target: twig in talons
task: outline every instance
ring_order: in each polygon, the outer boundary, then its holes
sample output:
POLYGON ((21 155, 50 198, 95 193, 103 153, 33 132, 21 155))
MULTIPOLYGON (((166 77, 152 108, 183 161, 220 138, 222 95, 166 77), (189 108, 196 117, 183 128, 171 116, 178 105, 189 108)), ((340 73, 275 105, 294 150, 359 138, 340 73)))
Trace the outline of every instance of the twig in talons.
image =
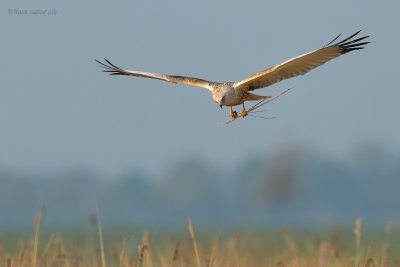
POLYGON ((252 114, 257 113, 263 112, 266 110, 258 110, 259 108, 272 101, 276 99, 295 87, 296 86, 293 86, 283 91, 277 95, 269 98, 264 99, 258 102, 247 110, 246 114, 243 116, 239 114, 240 115, 236 117, 232 117, 228 120, 223 123, 223 124, 227 125, 235 121, 240 118, 244 118, 247 116, 248 116, 265 119, 269 120, 277 118, 275 116, 273 117, 266 117, 254 115, 252 114))
POLYGON ((270 98, 264 99, 258 102, 247 111, 250 112, 251 112, 272 101, 276 99, 287 92, 295 87, 296 86, 293 86, 283 91, 277 95, 270 98))
POLYGON ((254 115, 249 114, 249 116, 263 119, 270 120, 277 118, 275 117, 277 116, 271 117, 266 117, 254 115))
POLYGON ((253 111, 251 112, 252 114, 257 113, 262 113, 266 111, 267 110, 256 110, 258 111, 253 111))

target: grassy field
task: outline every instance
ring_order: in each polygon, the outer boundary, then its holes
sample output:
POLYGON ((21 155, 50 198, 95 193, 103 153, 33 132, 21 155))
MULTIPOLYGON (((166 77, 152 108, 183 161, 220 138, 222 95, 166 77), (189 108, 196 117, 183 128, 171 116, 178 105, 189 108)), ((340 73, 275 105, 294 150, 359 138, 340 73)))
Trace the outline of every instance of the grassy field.
POLYGON ((26 267, 46 266, 62 267, 94 266, 107 267, 115 266, 136 267, 141 266, 145 267, 158 266, 168 267, 177 266, 273 266, 277 267, 292 266, 299 267, 346 266, 379 267, 400 266, 400 251, 396 244, 400 239, 395 234, 393 223, 388 223, 382 230, 367 234, 363 234, 363 223, 361 219, 356 220, 354 229, 350 231, 335 230, 318 232, 312 231, 284 229, 277 231, 256 230, 246 231, 226 231, 222 233, 217 230, 204 230, 197 232, 190 219, 185 231, 170 233, 161 232, 126 235, 120 232, 116 233, 103 233, 101 222, 98 217, 91 220, 95 230, 88 234, 69 233, 71 234, 41 233, 42 211, 36 217, 34 233, 24 241, 16 233, 4 239, 0 234, 0 266, 13 267, 26 267))

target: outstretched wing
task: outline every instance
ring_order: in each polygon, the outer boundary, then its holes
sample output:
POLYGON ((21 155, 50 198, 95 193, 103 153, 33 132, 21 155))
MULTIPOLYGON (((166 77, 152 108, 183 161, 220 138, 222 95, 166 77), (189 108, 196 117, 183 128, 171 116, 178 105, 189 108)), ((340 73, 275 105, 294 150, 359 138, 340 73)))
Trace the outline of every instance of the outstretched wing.
POLYGON ((235 87, 245 90, 253 90, 269 86, 282 80, 304 74, 317 67, 339 56, 354 50, 363 49, 365 45, 370 42, 360 42, 370 36, 366 36, 355 39, 353 39, 360 31, 358 32, 343 40, 334 44, 331 44, 338 39, 341 35, 339 35, 329 43, 321 49, 310 52, 291 59, 273 67, 254 74, 251 76, 241 81, 233 84, 235 87))
POLYGON ((213 85, 217 84, 217 83, 197 78, 171 75, 158 74, 147 72, 127 70, 122 69, 114 65, 106 59, 104 59, 106 63, 104 63, 98 60, 94 60, 97 62, 104 68, 103 72, 107 72, 111 75, 121 75, 141 77, 161 80, 173 83, 178 83, 193 86, 204 88, 208 89, 208 90, 212 91, 214 87, 213 85))

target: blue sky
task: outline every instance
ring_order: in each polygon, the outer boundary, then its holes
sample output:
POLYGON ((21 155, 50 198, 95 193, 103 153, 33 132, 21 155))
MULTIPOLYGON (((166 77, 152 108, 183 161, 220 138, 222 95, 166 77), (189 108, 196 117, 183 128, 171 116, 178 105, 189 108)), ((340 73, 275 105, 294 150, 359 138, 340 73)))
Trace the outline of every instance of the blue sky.
POLYGON ((84 166, 102 173, 113 173, 132 168, 139 168, 158 173, 176 161, 189 156, 202 157, 215 164, 230 166, 253 154, 264 153, 288 143, 305 144, 330 154, 343 155, 355 144, 371 140, 382 144, 391 150, 400 151, 399 90, 398 86, 400 37, 398 33, 400 2, 395 1, 280 1, 84 1, 86 2, 6 0, 0 3, 1 64, 0 69, 0 167, 22 170, 44 170, 84 166), (107 58, 117 65, 126 68, 161 73, 193 76, 215 81, 236 81, 295 56, 319 48, 327 43, 339 33, 349 35, 360 29, 372 38, 367 48, 341 57, 301 77, 292 79, 256 92, 260 94, 274 94, 285 88, 296 85, 295 89, 266 107, 266 116, 278 116, 272 121, 250 118, 225 126, 218 125, 228 118, 228 109, 221 110, 212 100, 207 90, 146 79, 106 76, 93 59, 107 58), (19 10, 56 10, 50 15, 16 14, 19 10))

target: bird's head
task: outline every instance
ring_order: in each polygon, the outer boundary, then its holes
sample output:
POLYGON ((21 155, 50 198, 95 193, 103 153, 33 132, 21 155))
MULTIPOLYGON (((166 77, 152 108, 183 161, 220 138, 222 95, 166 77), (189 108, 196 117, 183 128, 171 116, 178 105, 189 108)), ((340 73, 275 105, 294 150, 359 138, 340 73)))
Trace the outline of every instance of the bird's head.
POLYGON ((217 100, 217 102, 221 108, 225 105, 226 97, 226 95, 223 95, 219 100, 218 102, 217 100))
POLYGON ((232 88, 226 87, 222 87, 215 89, 213 92, 213 98, 216 103, 222 108, 222 106, 230 105, 229 104, 229 102, 233 101, 231 100, 233 96, 233 94, 232 96, 233 90, 229 90, 232 88))

